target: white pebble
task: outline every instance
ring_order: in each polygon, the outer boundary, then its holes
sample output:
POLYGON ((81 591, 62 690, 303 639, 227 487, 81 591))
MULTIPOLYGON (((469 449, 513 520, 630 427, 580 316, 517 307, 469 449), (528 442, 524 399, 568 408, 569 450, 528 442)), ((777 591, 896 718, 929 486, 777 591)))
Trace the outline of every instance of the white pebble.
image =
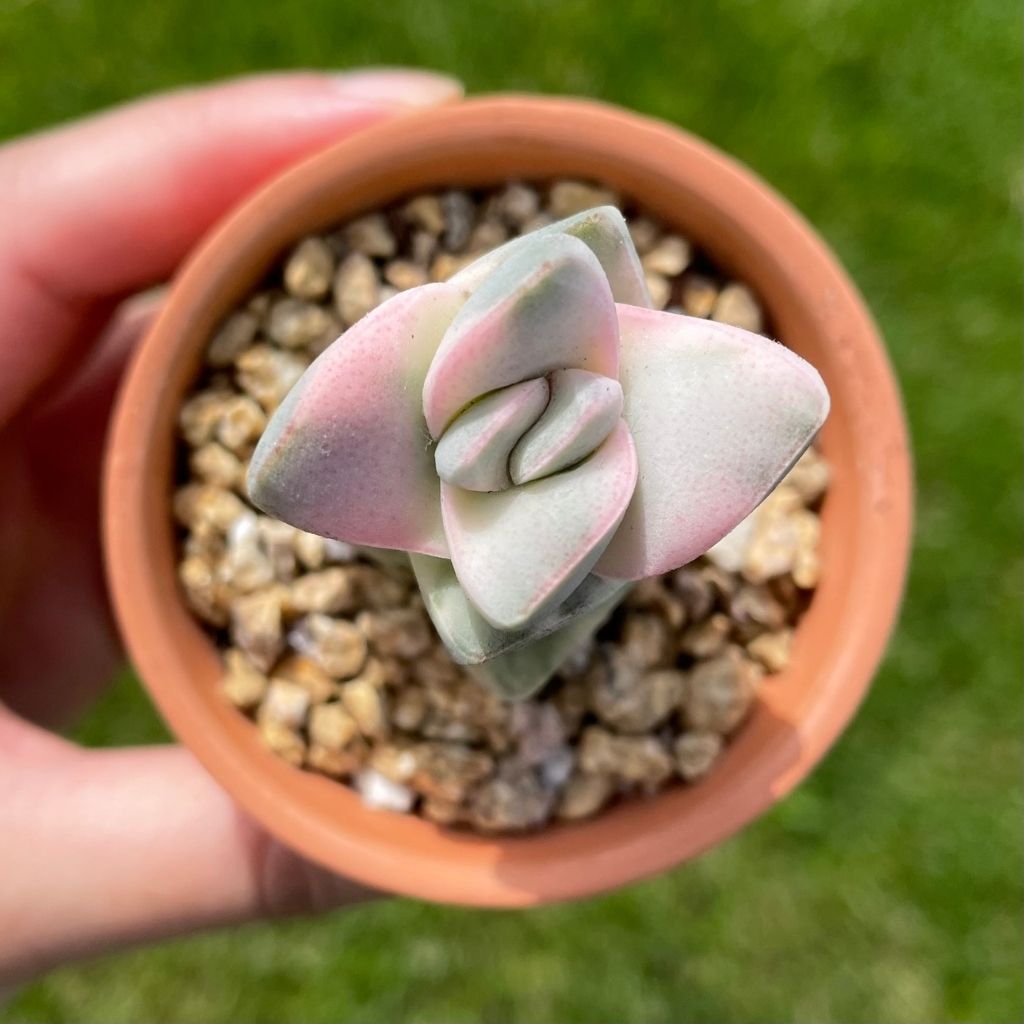
POLYGON ((365 805, 374 809, 405 813, 411 810, 415 797, 413 791, 407 787, 389 779, 375 770, 367 768, 360 771, 354 778, 354 785, 365 805))

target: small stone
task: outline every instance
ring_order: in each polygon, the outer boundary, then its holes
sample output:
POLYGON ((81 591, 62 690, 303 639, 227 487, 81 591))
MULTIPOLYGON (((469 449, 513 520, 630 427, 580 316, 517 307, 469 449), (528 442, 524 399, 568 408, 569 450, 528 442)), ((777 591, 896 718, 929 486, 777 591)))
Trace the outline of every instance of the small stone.
POLYGON ((289 634, 288 639, 294 649, 313 658, 334 679, 350 679, 361 671, 367 660, 367 644, 364 634, 351 622, 336 619, 324 614, 313 613, 303 618, 289 634))
POLYGON ((719 291, 717 286, 713 280, 703 275, 697 274, 687 274, 682 278, 681 289, 681 302, 684 312, 688 315, 701 318, 706 318, 710 316, 718 298, 719 291))
POLYGON ((236 520, 247 513, 248 509, 238 496, 226 489, 207 484, 186 484, 175 492, 173 499, 173 509, 175 517, 181 525, 194 529, 204 526, 208 526, 222 533, 226 534, 236 520))
POLYGON ((715 596, 716 602, 722 605, 727 605, 737 590, 741 582, 737 574, 725 571, 714 564, 705 563, 700 565, 698 570, 702 579, 710 586, 715 596))
POLYGON ((362 741, 357 739, 342 749, 335 749, 315 743, 311 743, 306 755, 305 766, 336 779, 345 778, 357 772, 365 763, 368 753, 362 741))
POLYGON ((295 539, 298 531, 293 527, 270 517, 261 515, 257 518, 256 530, 260 547, 272 565, 275 578, 283 582, 290 581, 296 573, 295 539))
POLYGON ((743 568, 754 533, 756 512, 744 519, 706 552, 704 557, 726 572, 737 573, 743 568))
POLYGON ((638 785, 649 791, 656 789, 669 778, 673 770, 673 762, 669 752, 657 737, 651 736, 618 736, 598 726, 589 726, 582 733, 579 749, 579 764, 584 774, 609 775, 629 785, 638 785))
MULTIPOLYGON (((226 540, 224 532, 207 522, 196 524, 190 527, 182 543, 182 553, 184 557, 197 557, 203 560, 208 566, 213 567, 224 556, 226 549, 226 540)), ((794 592, 799 593, 793 585, 794 592)))
POLYGON ((553 755, 564 748, 566 736, 561 716, 556 708, 550 702, 524 701, 512 705, 509 723, 509 730, 516 742, 516 752, 514 760, 517 766, 524 768, 539 767, 553 755))
POLYGON ((555 183, 550 190, 548 208, 552 216, 557 220, 595 207, 607 205, 619 206, 619 197, 609 189, 575 180, 564 180, 555 183))
POLYGON ((413 732, 419 728, 427 712, 428 702, 425 692, 419 686, 404 686, 397 691, 391 712, 392 722, 395 727, 406 732, 413 732))
POLYGON ((798 525, 798 514, 804 511, 798 494, 790 488, 780 485, 762 504, 755 513, 753 533, 746 552, 742 573, 747 580, 753 583, 763 583, 774 577, 783 575, 793 570, 801 540, 801 529, 798 525))
POLYGON ((178 422, 180 432, 188 444, 194 448, 201 446, 213 439, 224 412, 225 404, 230 402, 233 396, 230 392, 218 389, 201 391, 184 402, 179 413, 178 422))
POLYGON ((271 720, 280 722, 296 730, 300 729, 305 723, 311 702, 309 693, 305 688, 287 680, 274 677, 270 679, 265 698, 260 707, 259 714, 261 722, 271 720))
POLYGON ((359 606, 350 572, 344 567, 330 567, 317 572, 313 572, 302 575, 291 585, 288 603, 291 610, 299 614, 317 613, 334 614, 352 612, 359 606))
POLYGON ((410 243, 410 250, 413 263, 424 268, 429 268, 431 261, 437 250, 437 237, 425 231, 415 231, 412 236, 410 243))
POLYGON ((472 251, 483 252, 496 248, 508 240, 508 232, 504 224, 494 219, 488 219, 480 222, 472 231, 469 241, 469 247, 472 251))
POLYGON ((300 767, 304 762, 306 755, 306 744, 299 733, 284 722, 274 718, 262 718, 258 724, 259 734, 266 745, 274 754, 295 767, 300 767))
POLYGON ((558 711, 562 721, 563 730, 567 736, 573 736, 577 733, 584 718, 589 709, 589 688, 584 678, 572 678, 564 682, 552 696, 552 703, 558 711))
POLYGON ((206 364, 214 368, 225 368, 231 365, 239 354, 250 346, 255 339, 259 326, 259 318, 252 312, 243 310, 229 315, 214 334, 206 350, 206 364))
POLYGON ((511 226, 520 228, 538 213, 540 202, 540 198, 536 190, 530 186, 514 182, 506 186, 504 190, 495 197, 493 205, 495 212, 511 226))
POLYGON ((647 288, 651 299, 652 307, 657 310, 664 310, 668 305, 671 295, 671 285, 666 278, 656 273, 646 272, 644 276, 647 288))
POLYGON ((678 629, 686 622, 686 607, 678 596, 666 587, 662 577, 652 577, 640 581, 632 588, 625 601, 627 607, 656 612, 660 615, 671 628, 678 629))
POLYGON ((695 658, 708 658, 720 652, 724 646, 732 627, 731 621, 727 615, 720 613, 715 613, 705 620, 694 624, 687 628, 680 637, 678 645, 680 652, 695 658))
POLYGON ((797 535, 796 550, 792 571, 792 577, 797 586, 804 589, 812 589, 817 586, 820 576, 819 544, 820 538, 820 521, 814 513, 803 511, 794 516, 794 523, 797 535))
POLYGON ((315 300, 323 299, 329 292, 335 268, 334 255, 330 247, 321 237, 308 237, 300 242, 293 250, 285 264, 283 272, 284 288, 293 296, 300 299, 315 300))
POLYGON ((381 689, 368 680, 359 677, 341 685, 341 703, 355 721, 361 733, 369 739, 385 737, 389 731, 389 726, 386 701, 381 689))
POLYGON ((372 769, 367 768, 357 772, 352 783, 365 804, 373 809, 390 811, 398 813, 406 813, 410 811, 415 801, 415 794, 410 788, 389 779, 372 769))
POLYGON ((340 325, 328 310, 319 304, 293 298, 283 298, 273 304, 269 312, 266 331, 272 340, 286 349, 301 349, 319 342, 326 337, 332 340, 340 334, 340 325))
POLYGON ((651 668, 669 663, 674 660, 674 646, 668 623, 660 616, 647 613, 635 612, 626 615, 623 625, 621 643, 626 656, 637 665, 644 668, 651 668))
POLYGON ((389 742, 379 743, 372 748, 368 762, 369 767, 392 781, 404 784, 410 783, 419 768, 421 759, 419 746, 415 748, 403 741, 398 743, 389 742))
POLYGON ((267 691, 268 683, 267 677, 252 666, 240 651, 230 648, 223 656, 225 671, 220 684, 222 692, 232 704, 243 710, 250 710, 259 705, 267 691))
POLYGON ((782 485, 792 488, 798 494, 805 505, 812 505, 820 499, 827 489, 830 478, 829 464, 814 447, 806 450, 783 480, 782 485))
POLYGON ((431 263, 429 274, 431 282, 439 282, 447 280, 456 273, 476 260, 479 254, 473 253, 461 256, 457 256, 447 252, 439 252, 431 263))
POLYGON ((274 411, 303 374, 308 364, 306 360, 294 353, 283 351, 267 344, 259 344, 248 349, 239 356, 236 363, 238 381, 243 390, 258 403, 268 413, 274 411))
POLYGON ((746 584, 741 586, 729 601, 729 615, 738 628, 749 630, 750 635, 767 630, 776 630, 782 627, 786 618, 786 611, 766 586, 746 584))
POLYGON ((538 767, 542 784, 549 792, 558 793, 563 790, 575 768, 575 754, 567 744, 562 747, 552 751, 538 767))
POLYGON ((409 660, 422 656, 433 644, 433 636, 425 613, 412 607, 360 613, 355 622, 378 654, 409 660))
POLYGON ((236 455, 215 441, 210 441, 193 451, 189 458, 189 467, 196 478, 223 490, 230 490, 242 485, 244 478, 243 465, 236 455))
POLYGON ((215 436, 223 446, 240 457, 246 458, 255 444, 263 433, 267 422, 266 414, 257 402, 245 395, 236 395, 225 402, 216 429, 215 436))
POLYGON ((657 243, 660 232, 659 226, 650 219, 642 216, 629 219, 627 223, 629 233, 638 254, 643 256, 654 248, 657 243))
POLYGON ((423 194, 410 199, 405 205, 402 210, 403 215, 407 221, 433 236, 439 236, 445 229, 445 215, 440 199, 434 194, 423 194))
POLYGON ((334 283, 334 297, 335 307, 339 314, 345 327, 350 327, 378 305, 380 301, 380 282, 376 267, 368 257, 360 252, 353 252, 344 259, 338 269, 334 283))
POLYGON ((468 817, 471 824, 482 831, 521 831, 542 825, 547 819, 551 811, 552 799, 533 771, 519 771, 502 774, 483 783, 473 793, 468 806, 468 817))
POLYGON ((612 779, 609 775, 580 773, 572 776, 567 783, 556 810, 557 817, 571 821, 584 819, 592 816, 606 804, 614 790, 612 779))
POLYGON ((386 259, 393 257, 397 249, 396 240, 383 214, 374 213, 350 222, 342 231, 342 235, 347 244, 357 253, 365 256, 386 259))
POLYGON ((217 566, 218 578, 238 593, 249 593, 268 586, 274 582, 274 566, 259 545, 257 518, 253 512, 246 509, 231 525, 228 531, 225 554, 217 566))
POLYGON ((230 610, 232 641, 259 670, 269 672, 283 649, 284 643, 282 620, 282 598, 278 588, 270 588, 239 597, 232 602, 230 610))
POLYGON ((312 704, 320 705, 339 696, 338 686, 320 665, 308 656, 292 653, 283 658, 274 669, 275 679, 282 679, 300 687, 308 693, 312 704))
POLYGON ((522 226, 521 233, 527 234, 548 226, 555 222, 555 218, 545 212, 539 212, 522 226))
POLYGON ((184 558, 178 566, 178 577, 190 609, 208 623, 218 628, 226 626, 229 620, 228 606, 230 599, 230 592, 217 579, 213 566, 203 556, 191 555, 184 558))
POLYGON ((445 193, 441 199, 445 222, 443 241, 447 250, 452 253, 461 252, 469 242, 475 213, 475 203, 465 191, 453 190, 445 193))
POLYGON ((685 781, 693 782, 707 774, 722 750, 723 745, 721 736, 714 732, 700 732, 695 731, 684 733, 677 738, 673 746, 677 772, 685 781))
POLYGON ((691 258, 691 249, 689 243, 681 237, 676 235, 665 236, 654 248, 644 254, 641 261, 644 269, 647 273, 659 274, 669 278, 677 276, 689 265, 691 258))
POLYGON ((393 260, 384 267, 384 277, 387 282, 401 291, 427 283, 428 279, 427 271, 422 265, 406 260, 393 260))
POLYGON ((330 538, 326 538, 324 544, 324 555, 327 562, 334 564, 348 564, 356 560, 356 549, 351 545, 345 542, 330 538))
POLYGON ((419 744, 416 749, 416 765, 411 777, 411 784, 416 791, 432 798, 455 802, 460 802, 465 799, 471 788, 489 776, 494 768, 494 760, 489 754, 458 744, 433 742, 419 744))
POLYGON ((425 797, 422 802, 420 809, 424 818, 438 825, 449 826, 460 823, 464 816, 464 810, 458 802, 444 800, 432 797, 425 797))
POLYGON ((326 555, 325 543, 324 538, 304 531, 296 531, 293 542, 294 552, 302 566, 309 570, 317 570, 323 566, 326 555))
POLYGON ((763 674, 759 666, 745 657, 738 648, 730 647, 721 655, 696 665, 688 675, 683 703, 684 719, 690 728, 700 731, 710 731, 725 735, 731 733, 746 717, 754 701, 757 685, 763 674))
POLYGON ((645 673, 641 667, 632 662, 622 649, 613 647, 608 650, 605 657, 597 660, 588 676, 591 707, 602 721, 617 731, 634 734, 648 732, 666 719, 679 702, 683 693, 684 677, 682 673, 668 669, 645 673))
POLYGON ((695 623, 701 622, 709 616, 715 605, 715 592, 709 580, 693 567, 684 567, 673 572, 670 578, 673 591, 679 596, 685 607, 688 621, 695 623))
POLYGON ((263 291, 255 294, 249 298, 245 305, 245 310, 253 315, 260 321, 265 319, 275 298, 279 297, 279 292, 263 291))
POLYGON ((762 634, 756 637, 747 644, 747 652, 765 667, 769 673, 775 674, 784 670, 789 662, 793 636, 793 630, 789 628, 762 634))
POLYGON ((732 325, 756 333, 761 333, 763 329, 763 316, 761 308, 750 289, 740 283, 731 283, 724 287, 715 301, 711 314, 713 320, 732 325))

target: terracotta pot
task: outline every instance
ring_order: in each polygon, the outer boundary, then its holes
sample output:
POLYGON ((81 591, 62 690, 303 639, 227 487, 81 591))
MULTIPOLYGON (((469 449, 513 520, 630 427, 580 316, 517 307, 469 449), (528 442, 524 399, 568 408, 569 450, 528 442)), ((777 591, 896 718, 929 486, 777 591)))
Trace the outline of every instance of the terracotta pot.
POLYGON ((343 142, 289 171, 247 201, 214 230, 179 274, 165 307, 136 356, 121 392, 110 443, 105 482, 105 538, 112 595, 129 654, 170 727, 233 797, 274 835, 317 862, 376 887, 432 900, 491 906, 521 906, 594 894, 672 867, 721 841, 772 806, 809 772, 842 731, 868 688, 897 612, 908 556, 911 522, 911 469, 898 391, 879 336, 856 290, 828 250, 798 214, 752 174, 707 145, 666 124, 590 102, 513 96, 474 100, 397 120, 343 142), (212 329, 298 237, 389 203, 404 194, 431 188, 562 176, 596 178, 636 198, 758 292, 780 337, 821 371, 832 394, 832 413, 820 440, 835 474, 822 514, 822 582, 797 633, 790 669, 763 689, 763 700, 705 781, 618 806, 590 822, 556 826, 528 837, 489 839, 440 828, 418 818, 368 810, 347 786, 289 766, 263 748, 255 728, 218 694, 219 654, 178 595, 170 504, 176 416, 212 329))

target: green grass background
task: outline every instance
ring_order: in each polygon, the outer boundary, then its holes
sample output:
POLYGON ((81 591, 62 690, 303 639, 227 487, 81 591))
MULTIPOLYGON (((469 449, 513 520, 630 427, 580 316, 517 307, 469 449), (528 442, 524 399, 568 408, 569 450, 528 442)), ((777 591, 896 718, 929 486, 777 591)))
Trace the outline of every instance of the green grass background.
MULTIPOLYGON (((0 135, 12 135, 152 90, 259 68, 403 63, 443 68, 461 76, 472 92, 509 89, 590 94, 678 122, 746 161, 797 204, 839 253, 877 315, 901 377, 914 439, 919 489, 915 556, 904 615, 889 656, 857 721, 812 778, 783 804, 721 848, 667 876, 591 902, 524 913, 471 912, 395 901, 317 920, 251 926, 64 969, 27 988, 5 1011, 8 1020, 95 1022, 571 1022, 934 1024, 947 1021, 1008 1024, 1024 1019, 1021 983, 1020 431, 1020 18, 1010 0, 780 0, 628 0, 416 0, 277 2, 262 0, 0 0, 0 135)), ((135 680, 126 677, 81 728, 89 743, 132 743, 163 734, 135 680)))

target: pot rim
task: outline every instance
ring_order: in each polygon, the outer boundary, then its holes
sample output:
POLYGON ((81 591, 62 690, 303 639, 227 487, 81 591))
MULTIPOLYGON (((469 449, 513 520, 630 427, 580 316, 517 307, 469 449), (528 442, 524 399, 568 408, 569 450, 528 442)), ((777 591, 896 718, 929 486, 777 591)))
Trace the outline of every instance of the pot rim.
POLYGON ((342 141, 286 171, 244 201, 211 231, 179 271, 163 309, 136 353, 118 396, 104 471, 104 536, 108 578, 123 639, 139 674, 170 727, 242 807, 273 834, 311 859, 371 886, 427 899, 485 906, 522 906, 594 894, 666 870, 723 840, 770 807, 807 775, 841 733, 867 691, 897 614, 909 556, 913 496, 908 441, 898 390, 879 335, 855 287, 805 220, 756 176, 720 152, 676 127, 594 101, 507 95, 478 98, 398 118, 342 141), (177 586, 169 501, 176 412, 212 325, 251 287, 288 240, 337 220, 335 208, 352 216, 405 194, 398 182, 430 188, 483 182, 489 173, 494 184, 511 178, 592 177, 632 194, 642 186, 645 204, 660 218, 693 234, 698 245, 760 293, 787 343, 806 356, 809 347, 833 394, 833 412, 821 442, 838 472, 822 513, 822 558, 827 574, 797 632, 792 666, 770 683, 758 708, 705 781, 613 807, 591 821, 558 825, 527 836, 489 838, 437 827, 421 819, 367 810, 348 787, 286 765, 261 747, 254 727, 216 693, 217 654, 213 642, 186 610, 177 586))

